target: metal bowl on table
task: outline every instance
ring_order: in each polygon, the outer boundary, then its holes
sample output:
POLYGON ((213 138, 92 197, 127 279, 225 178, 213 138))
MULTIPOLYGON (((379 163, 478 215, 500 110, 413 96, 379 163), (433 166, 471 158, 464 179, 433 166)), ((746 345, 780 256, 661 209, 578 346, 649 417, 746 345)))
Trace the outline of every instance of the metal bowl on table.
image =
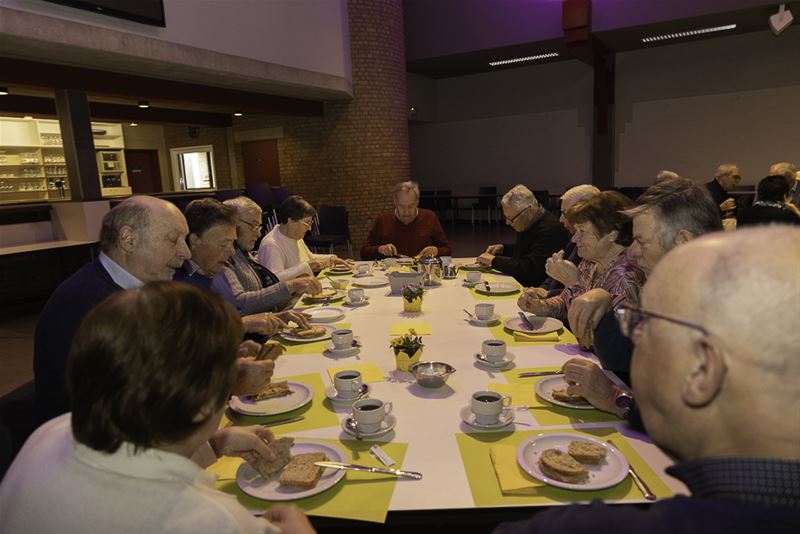
POLYGON ((409 370, 414 376, 419 385, 428 388, 437 388, 443 386, 446 382, 449 376, 457 370, 449 364, 442 362, 431 361, 429 362, 419 362, 412 365, 409 370))

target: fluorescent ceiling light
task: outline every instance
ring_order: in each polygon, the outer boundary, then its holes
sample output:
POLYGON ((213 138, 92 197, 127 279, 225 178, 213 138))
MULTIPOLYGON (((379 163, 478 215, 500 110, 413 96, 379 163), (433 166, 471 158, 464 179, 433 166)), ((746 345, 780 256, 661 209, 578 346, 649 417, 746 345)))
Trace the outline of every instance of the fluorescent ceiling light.
POLYGON ((498 66, 517 63, 557 57, 560 55, 555 52, 550 52, 552 53, 547 53, 533 56, 529 56, 498 61, 494 61, 489 63, 490 66, 498 66))
POLYGON ((733 30, 738 26, 735 24, 706 28, 700 29, 661 35, 642 38, 642 43, 647 43, 672 39, 688 37, 723 31, 733 30))

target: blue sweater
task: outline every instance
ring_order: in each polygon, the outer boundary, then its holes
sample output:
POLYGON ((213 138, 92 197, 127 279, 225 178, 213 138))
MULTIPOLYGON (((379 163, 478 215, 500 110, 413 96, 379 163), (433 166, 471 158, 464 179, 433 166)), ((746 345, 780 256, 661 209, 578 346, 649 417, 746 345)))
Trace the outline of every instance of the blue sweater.
POLYGON ((89 311, 111 294, 123 290, 112 279, 99 260, 95 260, 86 265, 56 288, 41 312, 36 328, 34 342, 34 371, 37 405, 40 415, 46 420, 67 412, 70 408, 66 384, 66 369, 69 350, 74 336, 81 322, 89 311))

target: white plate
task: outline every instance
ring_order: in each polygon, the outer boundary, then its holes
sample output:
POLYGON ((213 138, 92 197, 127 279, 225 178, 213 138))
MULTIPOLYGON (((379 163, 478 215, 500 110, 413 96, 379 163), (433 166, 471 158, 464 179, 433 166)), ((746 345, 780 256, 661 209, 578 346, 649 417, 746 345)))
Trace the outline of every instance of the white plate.
MULTIPOLYGON (((373 438, 382 436, 393 430, 397 422, 395 415, 390 413, 384 419, 381 423, 381 429, 375 432, 364 432, 359 429, 359 436, 365 439, 373 438)), ((351 414, 343 419, 341 425, 342 429, 346 434, 357 437, 355 433, 346 426, 348 421, 349 420, 353 419, 353 415, 351 414)))
POLYGON ((525 441, 520 445, 517 451, 517 461, 521 468, 532 476, 550 485, 573 490, 592 490, 601 489, 613 486, 625 479, 628 473, 628 461, 616 448, 604 442, 585 435, 570 433, 554 433, 550 434, 540 434, 525 441), (584 483, 570 483, 553 480, 542 473, 538 462, 539 456, 543 450, 555 448, 566 453, 569 443, 574 440, 588 441, 604 447, 607 451, 606 458, 598 465, 582 464, 589 472, 589 477, 584 483))
POLYGON ((337 289, 336 294, 330 297, 313 297, 310 295, 305 295, 303 298, 304 301, 310 303, 317 303, 329 301, 336 301, 344 298, 347 293, 343 290, 337 289))
POLYGON ((482 281, 474 285, 475 291, 482 294, 491 295, 504 295, 516 293, 520 290, 520 287, 516 284, 505 282, 488 282, 489 285, 488 290, 483 281, 482 281))
POLYGON ((361 300, 356 302, 351 301, 349 297, 345 298, 344 304, 347 306, 352 307, 357 307, 364 306, 368 304, 369 304, 369 298, 370 297, 366 296, 361 300))
POLYGON ((331 337, 332 332, 336 330, 334 326, 326 324, 321 324, 320 327, 326 330, 325 334, 318 336, 310 338, 304 338, 285 332, 281 332, 280 336, 288 341, 299 343, 307 343, 319 341, 332 338, 331 337))
POLYGON ((557 319, 549 317, 542 317, 526 314, 527 320, 533 324, 534 329, 532 330, 523 324, 520 317, 512 317, 505 321, 504 325, 508 330, 534 334, 543 334, 560 331, 564 326, 563 323, 557 319))
POLYGON ((333 403, 336 405, 343 405, 350 406, 357 400, 368 398, 371 391, 371 388, 369 384, 362 384, 362 392, 360 396, 351 398, 340 398, 333 384, 326 387, 325 392, 326 397, 333 403))
POLYGON ((340 269, 328 268, 325 272, 329 275, 342 275, 353 274, 354 271, 353 268, 349 268, 344 269, 340 269))
POLYGON ((463 406, 460 412, 460 415, 463 421, 468 425, 474 428, 485 430, 492 430, 504 428, 514 421, 514 408, 504 408, 500 415, 498 422, 490 424, 486 424, 478 423, 475 415, 469 406, 463 406))
POLYGON ((328 323, 337 321, 345 317, 344 311, 340 308, 334 307, 321 307, 319 308, 311 308, 303 311, 303 313, 311 315, 309 321, 313 323, 328 323))
POLYGON ((303 406, 308 403, 313 399, 313 392, 311 388, 305 384, 298 382, 288 381, 289 387, 295 392, 291 395, 254 402, 247 397, 232 396, 229 402, 230 408, 236 412, 248 415, 264 416, 282 414, 296 409, 303 406))
MULTIPOLYGON (((236 482, 243 492, 258 499, 273 501, 284 501, 300 499, 318 494, 330 488, 344 478, 345 471, 328 468, 324 470, 320 480, 314 488, 308 489, 280 486, 278 482, 279 474, 267 481, 251 466, 247 462, 243 462, 237 471, 236 482)), ((343 450, 335 445, 306 439, 296 439, 291 449, 292 455, 315 452, 324 452, 330 461, 347 462, 348 460, 343 450)))
POLYGON ((367 277, 360 278, 353 280, 352 285, 357 287, 370 288, 381 287, 389 285, 389 280, 384 276, 365 276, 367 277))
POLYGON ((352 356, 357 353, 360 349, 360 347, 356 346, 347 347, 343 349, 339 349, 335 348, 334 344, 332 343, 325 346, 325 351, 335 356, 342 357, 352 356))
POLYGON ((593 405, 577 405, 554 399, 552 393, 553 389, 562 389, 567 387, 567 383, 563 375, 558 375, 542 379, 536 382, 535 389, 536 394, 542 399, 555 405, 576 409, 594 409, 593 405))
POLYGON ((474 356, 478 363, 487 367, 499 369, 507 366, 515 360, 515 356, 511 353, 507 352, 502 360, 495 362, 489 361, 483 353, 475 353, 474 356))
POLYGON ((499 321, 501 317, 500 314, 495 314, 489 319, 483 320, 476 317, 469 320, 470 324, 477 326, 488 326, 499 321))

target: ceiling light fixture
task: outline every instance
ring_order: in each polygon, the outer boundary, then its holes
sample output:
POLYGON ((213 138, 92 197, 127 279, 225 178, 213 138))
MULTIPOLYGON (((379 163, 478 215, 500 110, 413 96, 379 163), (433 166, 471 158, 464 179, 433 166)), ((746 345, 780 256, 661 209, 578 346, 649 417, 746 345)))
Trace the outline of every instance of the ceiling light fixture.
POLYGON ((146 109, 150 107, 149 102, 146 100, 142 100, 138 101, 138 107, 142 109, 146 109))
POLYGON ((4 96, 9 94, 8 88, 6 87, 0 87, 0 96, 4 96))
POLYGON ((240 117, 243 116, 243 113, 240 111, 236 111, 232 114, 236 117, 240 117))
POLYGON ((489 65, 493 67, 498 66, 523 62, 532 61, 557 57, 560 55, 555 52, 546 53, 537 55, 496 61, 490 62, 489 65))
POLYGON ((778 13, 770 16, 769 23, 770 29, 776 37, 792 24, 793 20, 793 14, 786 8, 786 4, 780 4, 778 13))
POLYGON ((667 40, 688 37, 724 31, 732 30, 736 28, 736 24, 727 25, 680 32, 660 35, 642 38, 642 43, 647 43, 667 40))

